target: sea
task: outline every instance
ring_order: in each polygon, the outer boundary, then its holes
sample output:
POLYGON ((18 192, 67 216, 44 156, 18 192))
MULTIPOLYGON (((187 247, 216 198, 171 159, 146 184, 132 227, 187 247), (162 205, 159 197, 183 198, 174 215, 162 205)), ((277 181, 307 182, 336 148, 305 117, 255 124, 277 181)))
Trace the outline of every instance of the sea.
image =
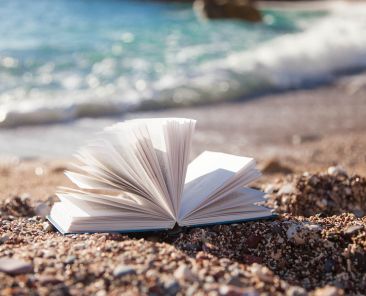
POLYGON ((235 20, 223 20, 207 21, 196 16, 191 4, 166 1, 88 0, 0 0, 0 129, 38 124, 68 122, 83 118, 102 118, 136 111, 210 104, 217 102, 243 99, 269 92, 310 87, 331 82, 340 75, 362 71, 366 68, 366 7, 362 4, 349 5, 344 2, 333 2, 325 8, 290 9, 271 7, 261 8, 263 23, 252 23, 235 20))

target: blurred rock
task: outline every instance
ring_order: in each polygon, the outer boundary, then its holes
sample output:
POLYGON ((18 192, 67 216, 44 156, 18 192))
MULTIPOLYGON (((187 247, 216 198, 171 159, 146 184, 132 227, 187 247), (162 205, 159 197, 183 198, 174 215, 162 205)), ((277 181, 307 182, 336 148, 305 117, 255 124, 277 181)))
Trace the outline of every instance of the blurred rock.
POLYGON ((22 260, 17 259, 13 258, 3 257, 1 258, 0 259, 0 272, 3 272, 11 275, 15 275, 27 273, 31 272, 33 269, 32 265, 22 260))
POLYGON ((194 275, 187 265, 181 265, 174 273, 174 277, 179 280, 184 280, 191 281, 195 280, 195 276, 194 275))
POLYGON ((118 265, 113 271, 113 275, 116 277, 122 277, 126 275, 133 274, 137 273, 136 272, 136 271, 133 267, 125 265, 118 265))
POLYGON ((326 286, 321 288, 317 288, 312 295, 315 296, 339 296, 344 295, 344 293, 342 289, 339 289, 335 287, 326 285, 328 286, 326 286))
POLYGON ((338 165, 339 166, 332 166, 328 168, 328 174, 333 175, 342 175, 347 176, 347 173, 343 167, 338 165))
POLYGON ((276 159, 272 159, 266 162, 265 162, 261 170, 264 174, 274 174, 278 173, 283 174, 289 174, 293 173, 293 170, 291 168, 284 165, 278 160, 276 159))
POLYGON ((193 5, 196 12, 201 16, 208 19, 238 19, 247 21, 252 22, 261 22, 262 18, 261 14, 258 9, 255 8, 252 1, 246 0, 196 0, 193 5))

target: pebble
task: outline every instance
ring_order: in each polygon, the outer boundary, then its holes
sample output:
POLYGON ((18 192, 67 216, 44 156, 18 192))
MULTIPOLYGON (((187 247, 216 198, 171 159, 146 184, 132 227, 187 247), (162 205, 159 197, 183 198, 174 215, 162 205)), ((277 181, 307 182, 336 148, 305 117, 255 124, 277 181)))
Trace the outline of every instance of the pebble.
POLYGON ((75 259, 76 261, 76 256, 72 255, 71 255, 67 257, 64 262, 66 264, 70 264, 74 263, 75 259))
POLYGON ((167 281, 164 283, 164 287, 166 291, 166 294, 172 295, 176 295, 180 289, 180 284, 174 279, 170 279, 172 280, 167 281))
POLYGON ((274 192, 275 188, 276 187, 272 184, 270 184, 266 186, 264 190, 264 192, 268 194, 272 194, 274 192))
POLYGON ((182 265, 176 269, 174 273, 174 277, 178 279, 179 280, 186 280, 190 281, 195 279, 195 277, 194 275, 187 265, 182 265))
POLYGON ((286 292, 286 296, 303 296, 308 295, 308 294, 304 288, 297 286, 292 286, 288 288, 286 292))
POLYGON ((0 244, 2 244, 9 240, 11 238, 9 236, 5 235, 1 237, 0 240, 0 244))
POLYGON ((234 286, 226 285, 222 285, 219 289, 220 295, 227 296, 259 296, 259 293, 255 290, 251 288, 242 288, 234 286))
POLYGON ((37 205, 34 210, 37 216, 43 217, 43 218, 47 216, 48 215, 49 215, 51 208, 45 203, 41 203, 37 205))
POLYGON ((278 195, 289 195, 295 193, 296 189, 293 184, 284 184, 286 185, 282 186, 278 193, 278 195))
POLYGON ((263 238, 261 236, 257 235, 251 235, 246 241, 246 246, 249 248, 256 248, 262 240, 263 238))
POLYGON ((122 277, 131 274, 135 274, 136 272, 136 271, 133 267, 126 265, 121 265, 123 264, 119 265, 113 270, 113 273, 114 277, 122 277))
POLYGON ((335 287, 327 285, 327 286, 320 288, 316 289, 313 294, 315 296, 337 296, 344 295, 340 289, 338 289, 335 287))
POLYGON ((256 263, 255 263, 250 266, 249 270, 254 274, 261 280, 264 282, 272 282, 273 279, 272 274, 272 273, 268 268, 256 263))
POLYGON ((47 232, 51 232, 53 230, 53 226, 47 221, 42 224, 43 230, 47 232))
POLYGON ((329 167, 327 171, 329 173, 327 174, 334 175, 343 175, 347 176, 347 173, 343 167, 338 165, 339 166, 333 166, 329 167))
POLYGON ((349 227, 344 230, 344 233, 347 235, 351 235, 355 234, 364 228, 363 227, 362 225, 353 225, 349 227))
POLYGON ((54 285, 62 282, 62 279, 58 278, 54 276, 48 275, 44 275, 39 278, 39 282, 43 285, 48 285, 50 284, 54 285))
POLYGON ((32 272, 33 268, 31 264, 22 260, 13 258, 6 257, 2 257, 1 259, 0 257, 0 272, 3 272, 11 275, 15 275, 27 273, 32 272))
POLYGON ((298 224, 292 224, 288 229, 286 232, 286 237, 287 235, 288 240, 294 240, 295 243, 299 245, 304 244, 305 242, 305 240, 301 237, 300 233, 301 229, 301 226, 298 224))

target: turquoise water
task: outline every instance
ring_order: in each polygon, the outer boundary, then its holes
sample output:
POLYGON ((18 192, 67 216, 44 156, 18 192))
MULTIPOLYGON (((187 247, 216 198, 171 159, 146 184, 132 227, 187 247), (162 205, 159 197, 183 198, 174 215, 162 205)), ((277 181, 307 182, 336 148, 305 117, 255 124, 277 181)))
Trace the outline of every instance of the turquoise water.
POLYGON ((201 103, 232 98, 257 92, 267 88, 294 87, 312 79, 314 75, 304 77, 301 71, 298 80, 292 73, 283 72, 281 67, 295 54, 288 48, 301 46, 290 38, 306 33, 314 22, 327 18, 328 12, 263 11, 264 23, 257 24, 235 21, 215 21, 207 22, 197 19, 189 4, 172 4, 144 1, 100 0, 0 0, 0 105, 3 109, 2 120, 16 121, 33 113, 51 109, 56 120, 88 115, 93 116, 122 112, 143 106, 201 103), (11 114, 21 113, 15 120, 11 119, 11 114), (283 55, 278 56, 277 50, 283 55))

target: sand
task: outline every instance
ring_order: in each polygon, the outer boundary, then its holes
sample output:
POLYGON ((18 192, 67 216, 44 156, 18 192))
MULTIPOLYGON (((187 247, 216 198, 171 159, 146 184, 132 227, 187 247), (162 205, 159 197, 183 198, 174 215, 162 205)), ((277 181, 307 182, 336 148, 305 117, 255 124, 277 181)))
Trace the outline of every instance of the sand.
MULTIPOLYGON (((277 204, 280 216, 277 220, 255 222, 224 226, 173 231, 169 233, 137 235, 113 235, 105 234, 62 236, 40 217, 35 216, 40 208, 38 204, 48 200, 46 206, 52 203, 57 186, 70 184, 63 174, 71 158, 69 151, 87 139, 87 134, 65 146, 65 154, 55 157, 50 150, 38 157, 22 158, 18 152, 26 140, 31 145, 32 132, 43 132, 46 139, 51 130, 60 129, 61 125, 32 127, 0 131, 0 137, 7 146, 0 149, 0 198, 1 204, 0 231, 0 257, 21 259, 33 269, 17 276, 0 272, 1 294, 10 295, 16 293, 50 295, 82 294, 113 295, 128 291, 133 295, 139 294, 242 295, 257 295, 262 293, 282 295, 337 295, 362 293, 366 288, 366 223, 364 215, 359 206, 337 206, 333 201, 357 196, 357 200, 363 200, 366 171, 366 88, 345 79, 333 85, 306 90, 291 91, 263 96, 249 100, 202 107, 138 113, 96 122, 91 131, 111 122, 132 117, 157 116, 184 116, 199 119, 193 147, 192 157, 207 149, 252 156, 256 158, 264 173, 263 178, 254 185, 271 193, 272 205, 277 204), (312 206, 312 202, 324 199, 333 207, 312 206), (11 134, 24 135, 22 143, 11 134), (297 192, 287 192, 290 183, 297 192), (307 202, 312 211, 303 212, 307 202), (320 180, 320 185, 313 186, 314 178, 320 180)), ((67 126, 77 126, 77 122, 67 126)), ((52 139, 56 146, 58 140, 52 139)))

